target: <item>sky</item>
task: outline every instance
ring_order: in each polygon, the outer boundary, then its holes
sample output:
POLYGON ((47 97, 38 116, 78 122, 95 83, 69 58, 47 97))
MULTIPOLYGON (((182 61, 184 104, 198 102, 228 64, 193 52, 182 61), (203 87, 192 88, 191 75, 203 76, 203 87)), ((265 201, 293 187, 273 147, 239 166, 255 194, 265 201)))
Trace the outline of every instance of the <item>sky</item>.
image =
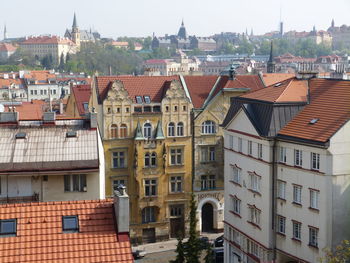
MULTIPOLYGON (((15 37, 46 34, 59 35, 63 36, 66 28, 71 28, 74 12, 76 12, 79 29, 95 29, 104 37, 116 38, 122 36, 137 37, 152 36, 153 32, 157 36, 163 36, 167 34, 177 34, 182 18, 189 35, 208 36, 223 32, 244 32, 247 28, 249 33, 253 29, 254 34, 261 34, 278 29, 280 17, 284 23, 284 30, 310 31, 315 24, 317 30, 327 30, 333 17, 337 26, 344 24, 350 25, 350 0, 217 0, 177 0, 173 1, 163 0, 63 0, 58 1, 46 0, 12 0, 7 2, 6 7, 2 6, 0 13, 0 21, 7 26, 8 37, 15 37)), ((0 28, 0 40, 3 35, 3 24, 0 28)))

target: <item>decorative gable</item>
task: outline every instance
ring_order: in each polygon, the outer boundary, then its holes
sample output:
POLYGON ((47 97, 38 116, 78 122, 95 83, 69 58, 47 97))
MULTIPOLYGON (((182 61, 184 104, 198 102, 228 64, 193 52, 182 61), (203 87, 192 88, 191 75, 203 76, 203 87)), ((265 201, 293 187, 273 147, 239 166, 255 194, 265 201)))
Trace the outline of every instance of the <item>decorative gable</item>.
POLYGON ((125 88, 123 82, 119 80, 115 80, 108 91, 106 99, 107 101, 111 101, 124 102, 131 104, 132 102, 131 97, 130 99, 128 91, 125 88))

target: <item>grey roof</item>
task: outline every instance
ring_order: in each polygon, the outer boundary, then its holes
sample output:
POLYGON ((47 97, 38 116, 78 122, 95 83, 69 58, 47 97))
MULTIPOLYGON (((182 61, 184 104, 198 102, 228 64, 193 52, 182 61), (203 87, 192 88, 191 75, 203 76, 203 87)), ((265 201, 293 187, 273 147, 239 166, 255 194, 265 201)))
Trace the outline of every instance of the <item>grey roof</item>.
MULTIPOLYGON (((87 30, 80 30, 80 40, 83 41, 94 41, 96 40, 93 32, 91 32, 87 30)), ((68 29, 67 29, 65 33, 65 37, 71 38, 71 35, 72 31, 68 29)), ((97 33, 96 31, 95 33, 97 33)))
POLYGON ((19 126, 0 126, 0 172, 9 171, 9 172, 22 171, 51 170, 95 169, 99 167, 98 152, 97 131, 89 129, 88 127, 84 128, 84 120, 66 121, 62 121, 56 120, 56 125, 48 126, 37 125, 35 122, 21 122, 19 126), (76 137, 66 137, 67 131, 76 131, 76 137), (16 138, 17 133, 25 133, 25 138, 16 138))

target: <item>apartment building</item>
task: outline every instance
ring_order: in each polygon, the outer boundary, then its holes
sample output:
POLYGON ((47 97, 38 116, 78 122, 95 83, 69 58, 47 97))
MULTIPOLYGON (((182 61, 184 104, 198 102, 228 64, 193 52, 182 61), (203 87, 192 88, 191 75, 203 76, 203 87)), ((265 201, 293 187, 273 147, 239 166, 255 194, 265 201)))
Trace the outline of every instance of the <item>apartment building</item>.
POLYGON ((323 248, 333 248, 343 240, 349 238, 347 216, 349 210, 346 203, 350 197, 347 191, 347 181, 350 177, 350 167, 345 160, 349 158, 349 104, 350 98, 349 87, 350 83, 346 81, 326 80, 311 78, 305 74, 298 74, 297 78, 284 81, 263 89, 240 97, 234 100, 223 124, 225 141, 225 241, 225 262, 256 262, 276 260, 278 262, 317 262, 324 254, 323 248))

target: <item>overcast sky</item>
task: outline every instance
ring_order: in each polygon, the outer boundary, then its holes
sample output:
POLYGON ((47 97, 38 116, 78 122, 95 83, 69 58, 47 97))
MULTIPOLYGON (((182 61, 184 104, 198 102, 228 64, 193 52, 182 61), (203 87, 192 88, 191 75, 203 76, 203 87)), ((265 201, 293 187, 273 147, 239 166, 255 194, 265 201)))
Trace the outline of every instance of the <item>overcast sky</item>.
MULTIPOLYGON (((58 1, 44 0, 11 0, 2 5, 0 13, 0 23, 7 24, 8 37, 17 37, 27 35, 54 34, 63 36, 66 28, 71 28, 73 15, 76 11, 78 24, 81 29, 95 28, 103 37, 136 36, 151 36, 153 32, 158 36, 166 34, 176 34, 183 18, 188 34, 192 35, 205 36, 223 32, 243 32, 248 28, 249 34, 252 27, 255 35, 278 29, 281 12, 286 31, 294 29, 299 31, 310 30, 315 25, 317 29, 327 29, 330 25, 332 18, 334 18, 336 25, 350 24, 350 0, 218 0, 123 0, 62 0, 58 1)), ((2 40, 3 32, 3 24, 0 30, 2 40)))

